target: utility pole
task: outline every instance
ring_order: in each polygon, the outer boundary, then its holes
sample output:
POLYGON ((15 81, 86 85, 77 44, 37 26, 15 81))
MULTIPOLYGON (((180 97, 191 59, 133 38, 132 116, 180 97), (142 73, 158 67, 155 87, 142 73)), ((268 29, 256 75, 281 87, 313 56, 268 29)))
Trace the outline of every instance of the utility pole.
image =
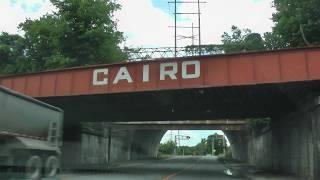
POLYGON ((192 22, 192 29, 191 27, 192 31, 192 46, 194 46, 194 42, 195 38, 194 33, 194 24, 192 22))
POLYGON ((174 15, 175 19, 174 17, 175 21, 175 51, 174 54, 176 59, 177 55, 177 0, 175 0, 174 3, 175 4, 174 7, 175 11, 174 9, 174 15))
MULTIPOLYGON (((178 135, 175 135, 175 140, 176 148, 174 150, 174 154, 177 155, 177 146, 180 147, 180 140, 189 140, 190 138, 190 136, 184 136, 179 134, 179 129, 178 131, 178 135)), ((184 149, 183 151, 183 156, 184 154, 184 149)))
POLYGON ((199 44, 199 54, 200 56, 202 52, 201 51, 201 11, 200 4, 200 0, 198 0, 198 30, 199 44))
MULTIPOLYGON (((175 51, 174 56, 177 57, 177 51, 178 37, 180 37, 183 39, 187 38, 191 38, 192 40, 192 45, 194 45, 194 41, 195 37, 193 30, 197 28, 198 28, 198 52, 200 56, 202 54, 201 47, 201 4, 206 3, 199 0, 193 1, 181 1, 173 0, 175 1, 171 1, 167 2, 170 4, 174 4, 174 21, 175 19, 174 26, 174 34, 175 42, 174 40, 175 51), (194 27, 193 24, 193 22, 191 27, 187 26, 178 26, 177 23, 178 18, 177 15, 198 15, 198 27, 194 27), (197 4, 197 12, 178 12, 177 8, 177 4, 197 4), (179 28, 191 28, 192 30, 192 36, 184 36, 178 35, 177 30, 179 28)), ((168 26, 171 27, 173 26, 168 26)))
POLYGON ((178 143, 179 143, 178 147, 180 148, 180 137, 179 139, 180 135, 180 131, 178 129, 178 143))

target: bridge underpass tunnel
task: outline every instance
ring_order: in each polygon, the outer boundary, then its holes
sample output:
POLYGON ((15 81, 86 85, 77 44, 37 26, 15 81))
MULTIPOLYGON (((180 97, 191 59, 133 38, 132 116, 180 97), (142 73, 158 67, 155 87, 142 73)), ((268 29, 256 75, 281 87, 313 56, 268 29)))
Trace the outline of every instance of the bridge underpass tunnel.
POLYGON ((184 129, 182 130, 168 130, 162 138, 160 143, 160 147, 158 151, 158 157, 169 157, 174 155, 177 156, 221 156, 221 158, 227 154, 228 154, 230 159, 232 155, 230 148, 230 144, 228 139, 222 130, 205 130, 207 129, 201 130, 184 129))
MULTIPOLYGON (((70 129, 65 129, 65 142, 63 148, 63 164, 65 168, 80 169, 97 169, 104 168, 118 162, 155 158, 159 157, 159 153, 160 141, 168 136, 168 132, 175 129, 186 130, 190 130, 194 129, 199 131, 193 131, 193 135, 182 135, 186 131, 181 131, 180 135, 174 135, 175 147, 178 147, 177 142, 181 142, 182 139, 191 140, 197 143, 201 143, 201 130, 211 130, 206 132, 206 135, 202 136, 205 140, 204 142, 206 147, 199 153, 193 152, 192 155, 201 155, 212 154, 213 149, 217 149, 218 145, 214 148, 211 147, 218 143, 217 141, 215 144, 210 143, 210 135, 213 136, 217 132, 223 135, 222 130, 226 130, 231 132, 246 131, 246 121, 215 120, 217 121, 183 121, 147 122, 126 122, 104 123, 94 123, 86 122, 77 127, 74 126, 70 129), (216 129, 221 131, 211 131, 216 129), (77 150, 75 153, 75 147, 77 150)), ((219 145, 225 144, 223 145, 229 144, 227 138, 223 138, 219 145)), ((179 149, 175 149, 175 153, 170 155, 179 155, 179 149)), ((215 138, 222 138, 220 136, 215 138)))
MULTIPOLYGON (((269 123, 253 133, 250 129, 250 123, 257 124, 255 122, 236 120, 235 121, 225 120, 211 121, 199 124, 195 121, 162 121, 142 122, 82 123, 80 127, 72 126, 71 130, 65 130, 66 134, 63 148, 63 158, 65 167, 85 169, 91 168, 96 169, 100 168, 104 169, 114 163, 135 160, 156 158, 160 155, 166 155, 166 153, 159 154, 160 143, 162 139, 169 136, 174 142, 174 150, 168 153, 170 155, 188 155, 187 149, 181 144, 184 140, 180 141, 180 149, 176 137, 177 133, 173 134, 171 138, 171 130, 223 130, 227 140, 230 145, 229 150, 233 159, 240 161, 249 163, 259 169, 274 171, 279 171, 294 174, 301 177, 316 177, 318 172, 319 144, 319 133, 314 129, 318 129, 320 124, 319 119, 320 115, 318 105, 318 99, 313 101, 306 101, 306 104, 301 103, 301 110, 281 117, 276 117, 272 119, 266 118, 262 118, 258 120, 265 120, 269 123)), ((200 153, 192 152, 192 155, 200 155, 213 154, 208 143, 208 136, 203 143, 207 145, 206 151, 200 153)), ((180 131, 180 138, 184 139, 188 136, 193 139, 193 135, 180 131)), ((216 134, 213 131, 207 136, 216 134)), ((201 140, 199 142, 201 147, 201 140)))

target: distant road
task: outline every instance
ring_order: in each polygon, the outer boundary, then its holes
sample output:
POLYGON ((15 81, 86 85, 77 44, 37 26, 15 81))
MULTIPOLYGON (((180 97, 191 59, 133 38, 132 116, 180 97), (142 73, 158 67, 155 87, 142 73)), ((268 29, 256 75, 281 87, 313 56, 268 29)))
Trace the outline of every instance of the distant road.
POLYGON ((160 160, 152 160, 132 162, 118 166, 118 167, 110 169, 110 171, 103 173, 93 173, 71 174, 65 174, 61 175, 62 180, 236 180, 234 179, 241 180, 233 177, 228 176, 224 174, 225 167, 214 157, 193 157, 188 156, 184 157, 176 157, 168 159, 160 160))

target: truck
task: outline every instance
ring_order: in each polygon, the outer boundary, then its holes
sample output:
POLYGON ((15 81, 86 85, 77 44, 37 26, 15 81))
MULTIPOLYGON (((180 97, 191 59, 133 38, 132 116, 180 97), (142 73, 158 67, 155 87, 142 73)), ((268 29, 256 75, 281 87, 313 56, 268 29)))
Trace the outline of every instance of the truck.
POLYGON ((4 87, 0 86, 0 168, 2 175, 6 173, 6 177, 13 177, 21 179, 35 180, 56 178, 57 175, 60 170, 60 161, 62 141, 63 111, 58 108, 19 93, 4 87))

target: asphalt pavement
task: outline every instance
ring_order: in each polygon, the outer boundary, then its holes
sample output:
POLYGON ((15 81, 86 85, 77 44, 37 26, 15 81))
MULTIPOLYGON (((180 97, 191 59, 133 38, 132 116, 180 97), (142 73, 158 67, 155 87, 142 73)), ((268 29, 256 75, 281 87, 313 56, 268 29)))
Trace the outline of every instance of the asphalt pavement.
POLYGON ((223 172, 226 170, 224 165, 218 161, 216 157, 207 156, 203 157, 189 156, 185 156, 183 157, 175 157, 167 159, 157 160, 152 160, 140 161, 125 163, 121 164, 116 167, 111 168, 107 172, 83 173, 63 174, 60 176, 62 180, 129 180, 127 179, 134 180, 236 180, 234 179, 241 180, 243 179, 230 176, 223 172))

